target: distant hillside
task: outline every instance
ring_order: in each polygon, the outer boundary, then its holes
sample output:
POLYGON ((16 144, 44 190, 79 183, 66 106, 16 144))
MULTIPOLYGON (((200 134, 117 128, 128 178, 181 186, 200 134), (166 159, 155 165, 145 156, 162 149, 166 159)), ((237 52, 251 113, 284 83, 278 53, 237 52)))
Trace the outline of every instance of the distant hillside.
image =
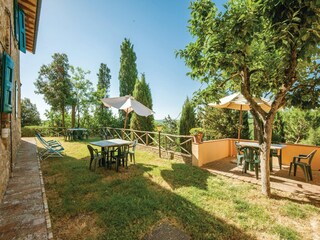
POLYGON ((158 124, 163 124, 164 120, 165 119, 160 119, 162 120, 155 120, 155 123, 158 124))

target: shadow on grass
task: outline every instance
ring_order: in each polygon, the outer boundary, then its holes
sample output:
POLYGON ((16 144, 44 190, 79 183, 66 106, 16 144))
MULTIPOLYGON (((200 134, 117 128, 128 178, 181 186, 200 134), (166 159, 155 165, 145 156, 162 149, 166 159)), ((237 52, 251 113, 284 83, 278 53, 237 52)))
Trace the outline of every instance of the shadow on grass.
MULTIPOLYGON (((79 239, 140 239, 153 228, 152 227, 165 219, 184 231, 194 239, 256 239, 254 237, 222 219, 211 214, 182 197, 150 180, 144 173, 150 172, 159 166, 144 164, 130 165, 128 169, 122 168, 118 173, 113 170, 108 170, 101 168, 94 172, 88 170, 88 158, 76 159, 69 156, 59 160, 51 159, 45 160, 42 164, 50 210, 53 220, 54 235, 58 238, 79 239), (84 228, 81 232, 71 231, 71 226, 79 214, 96 216, 96 224, 100 227, 99 236, 92 236, 92 230, 84 228)), ((161 176, 175 188, 182 186, 195 186, 202 189, 207 189, 206 181, 209 175, 200 169, 180 164, 172 164, 173 170, 161 170, 161 176)))
POLYGON ((182 187, 194 186, 200 189, 207 190, 207 180, 209 176, 214 176, 208 172, 196 167, 180 163, 173 163, 172 166, 172 170, 163 170, 161 171, 161 175, 166 182, 170 185, 172 189, 176 189, 182 187))

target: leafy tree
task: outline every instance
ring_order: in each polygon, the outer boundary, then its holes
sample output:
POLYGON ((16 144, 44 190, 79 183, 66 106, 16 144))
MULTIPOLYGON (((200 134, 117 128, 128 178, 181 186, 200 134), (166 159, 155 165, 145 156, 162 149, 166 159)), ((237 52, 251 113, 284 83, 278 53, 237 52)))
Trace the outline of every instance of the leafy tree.
POLYGON ((77 126, 80 127, 80 116, 84 111, 88 111, 89 106, 90 108, 91 103, 93 100, 93 92, 92 83, 87 79, 87 75, 90 74, 90 71, 84 71, 82 68, 78 67, 74 68, 76 67, 70 66, 71 74, 72 91, 72 95, 73 101, 72 102, 76 104, 77 116, 77 126))
MULTIPOLYGON (((138 75, 136 63, 137 58, 133 48, 134 47, 132 43, 131 43, 129 39, 125 38, 121 45, 120 69, 119 74, 119 88, 120 96, 133 95, 133 93, 138 75)), ((126 114, 122 111, 120 111, 120 118, 122 122, 126 114)), ((128 117, 128 121, 130 124, 131 115, 129 115, 128 117)))
POLYGON ((70 79, 69 72, 69 63, 68 58, 66 54, 55 53, 52 57, 52 62, 47 65, 42 65, 39 72, 39 75, 35 83, 34 82, 36 89, 35 94, 43 94, 45 102, 51 106, 51 110, 56 111, 60 111, 61 117, 61 123, 63 128, 65 125, 65 113, 68 102, 71 96, 72 85, 70 79))
POLYGON ((44 121, 44 126, 51 127, 55 127, 63 125, 61 123, 61 117, 57 111, 53 111, 51 108, 50 110, 46 110, 44 115, 47 119, 48 120, 44 121))
POLYGON ((285 125, 284 129, 287 142, 294 143, 298 143, 302 140, 307 138, 310 128, 310 124, 307 120, 307 112, 297 108, 293 108, 289 109, 283 113, 284 117, 285 125))
POLYGON ((179 134, 178 121, 173 119, 172 119, 170 115, 168 115, 163 121, 163 132, 165 133, 174 134, 178 135, 179 134))
POLYGON ((198 115, 198 119, 203 127, 206 131, 205 132, 206 139, 210 139, 233 138, 237 138, 238 129, 239 123, 239 111, 227 109, 220 109, 214 108, 207 106, 203 108, 199 108, 198 115))
MULTIPOLYGON (((190 135, 190 129, 195 127, 196 125, 196 119, 195 110, 191 102, 188 97, 187 98, 182 108, 181 116, 179 124, 179 135, 190 135)), ((185 144, 183 147, 189 152, 191 152, 191 144, 185 144)), ((180 140, 180 144, 184 142, 185 140, 185 138, 181 137, 180 140)))
MULTIPOLYGON (((141 80, 136 82, 135 88, 133 94, 134 98, 141 103, 150 109, 152 109, 153 106, 151 92, 149 85, 148 83, 147 85, 145 78, 145 74, 141 74, 141 80)), ((130 127, 132 129, 146 131, 153 131, 154 129, 154 119, 153 115, 147 116, 149 117, 140 116, 133 112, 131 120, 130 127)))
POLYGON ((319 82, 314 75, 308 75, 308 70, 313 68, 317 62, 311 59, 318 59, 320 37, 319 33, 320 19, 319 8, 313 0, 294 0, 290 1, 276 0, 270 0, 260 1, 256 0, 234 1, 227 2, 225 13, 218 13, 217 9, 211 0, 199 0, 191 3, 191 16, 189 30, 195 42, 188 43, 185 49, 179 51, 179 55, 184 58, 186 63, 191 69, 190 76, 208 84, 204 97, 211 96, 216 101, 226 91, 240 91, 249 102, 251 107, 250 111, 257 125, 261 165, 261 171, 262 193, 267 196, 271 196, 270 183, 269 154, 272 136, 272 126, 277 111, 285 104, 288 99, 301 91, 305 94, 314 94, 309 99, 314 101, 314 106, 319 104, 319 82), (260 97, 266 93, 273 99, 270 112, 265 112, 254 99, 254 95, 260 97), (302 89, 310 89, 309 92, 302 89))
POLYGON ((94 115, 96 120, 96 125, 99 126, 106 126, 111 125, 111 124, 114 120, 111 110, 107 108, 105 108, 101 101, 102 98, 105 98, 109 97, 110 83, 111 77, 110 70, 105 63, 101 63, 100 66, 98 74, 97 73, 98 78, 97 89, 95 93, 96 102, 96 106, 94 115))
POLYGON ((285 132, 284 128, 285 124, 283 120, 283 115, 281 112, 277 112, 273 125, 272 134, 272 142, 285 143, 286 141, 285 136, 285 132))
POLYGON ((243 124, 241 130, 241 138, 244 139, 250 139, 250 135, 249 120, 249 115, 248 111, 244 111, 242 117, 243 115, 243 122, 242 120, 243 124))
POLYGON ((21 124, 23 128, 25 126, 40 125, 41 123, 40 115, 37 109, 36 104, 31 103, 30 99, 28 98, 23 98, 21 102, 21 124))

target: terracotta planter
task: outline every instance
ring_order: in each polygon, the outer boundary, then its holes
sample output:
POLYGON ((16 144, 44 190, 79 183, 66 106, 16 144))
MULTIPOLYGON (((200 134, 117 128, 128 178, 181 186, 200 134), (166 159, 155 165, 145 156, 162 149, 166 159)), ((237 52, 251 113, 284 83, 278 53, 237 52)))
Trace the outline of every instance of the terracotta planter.
POLYGON ((194 142, 197 144, 203 143, 202 142, 203 133, 199 133, 195 135, 194 136, 194 142))

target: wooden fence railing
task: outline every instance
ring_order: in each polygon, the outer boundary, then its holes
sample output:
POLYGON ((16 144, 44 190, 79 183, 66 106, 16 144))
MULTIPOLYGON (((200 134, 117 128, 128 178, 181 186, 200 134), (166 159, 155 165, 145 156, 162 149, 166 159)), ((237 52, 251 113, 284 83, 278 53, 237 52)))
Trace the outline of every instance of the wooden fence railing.
MULTIPOLYGON (((131 140, 137 139, 139 145, 145 146, 151 148, 159 150, 159 155, 165 154, 171 158, 172 154, 177 155, 184 157, 191 158, 192 154, 192 145, 193 137, 188 135, 176 135, 159 132, 140 131, 138 130, 118 128, 104 127, 106 128, 92 128, 88 129, 90 137, 99 137, 104 139, 111 138, 121 138, 127 140, 131 140)), ((44 136, 64 136, 66 129, 64 128, 42 128, 36 129, 44 136)))
POLYGON ((192 154, 192 145, 193 137, 188 135, 176 135, 159 132, 140 131, 138 130, 118 128, 108 128, 110 127, 100 129, 105 137, 118 138, 122 138, 126 140, 132 140, 137 139, 139 144, 142 145, 159 150, 160 157, 163 152, 169 156, 169 155, 173 154, 191 158, 192 154))

